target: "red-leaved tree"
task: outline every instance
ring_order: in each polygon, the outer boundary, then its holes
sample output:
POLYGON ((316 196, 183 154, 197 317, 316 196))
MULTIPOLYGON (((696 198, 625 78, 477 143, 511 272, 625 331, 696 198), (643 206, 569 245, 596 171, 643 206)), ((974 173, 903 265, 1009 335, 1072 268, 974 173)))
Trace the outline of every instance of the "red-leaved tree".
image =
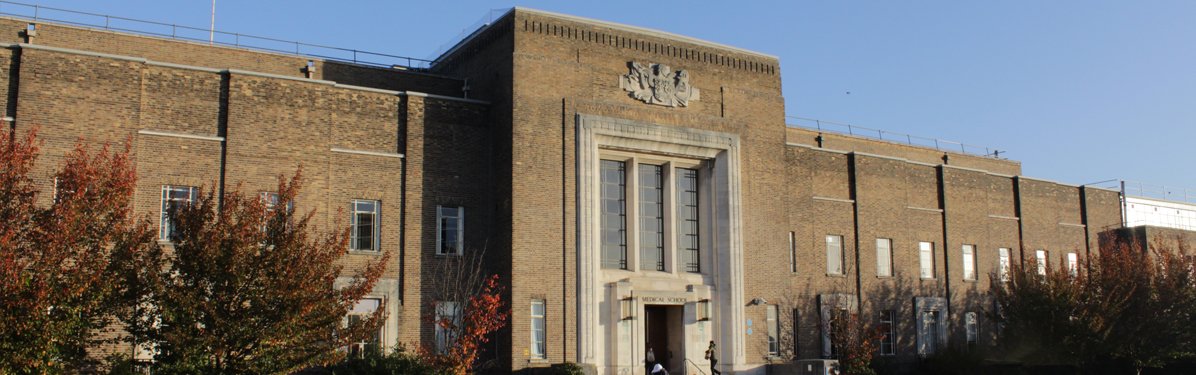
POLYGON ((49 373, 84 370, 99 363, 87 350, 116 340, 120 333, 113 324, 115 314, 124 307, 123 295, 128 286, 117 275, 130 264, 127 260, 135 257, 153 242, 147 221, 136 219, 132 212, 131 200, 136 180, 127 145, 115 153, 106 144, 96 153, 81 143, 68 153, 52 182, 55 187, 50 204, 37 205, 39 186, 30 175, 39 153, 36 130, 31 130, 23 138, 6 129, 0 131, 0 373, 49 373))
POLYGON ((433 314, 425 318, 436 326, 437 333, 436 342, 420 347, 420 356, 438 369, 451 374, 462 375, 474 369, 482 352, 484 343, 489 342, 491 334, 505 326, 509 315, 509 308, 501 298, 503 289, 496 274, 488 274, 483 267, 483 253, 473 252, 467 255, 439 260, 437 277, 428 281, 432 302, 429 309, 433 314))
POLYGON ((235 189, 219 197, 212 193, 203 194, 192 203, 169 214, 173 216, 172 252, 158 251, 148 258, 138 278, 143 288, 138 311, 128 322, 143 344, 153 347, 156 373, 285 373, 339 361, 345 354, 343 347, 369 339, 382 323, 386 313, 382 308, 368 318, 343 325, 344 317, 374 286, 390 258, 389 251, 355 272, 350 283, 339 288, 334 286, 338 278, 343 277, 341 259, 347 254, 349 235, 348 228, 322 234, 312 227, 313 210, 304 215, 295 215, 294 202, 302 183, 299 172, 288 181, 280 177, 276 199, 243 194, 235 189))

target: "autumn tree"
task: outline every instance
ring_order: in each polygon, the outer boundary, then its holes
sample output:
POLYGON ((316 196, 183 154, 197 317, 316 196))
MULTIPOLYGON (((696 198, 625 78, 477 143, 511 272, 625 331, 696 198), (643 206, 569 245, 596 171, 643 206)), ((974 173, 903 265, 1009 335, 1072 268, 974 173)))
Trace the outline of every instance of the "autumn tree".
POLYGON ((424 318, 436 326, 436 342, 420 347, 420 356, 436 367, 450 374, 463 375, 474 369, 485 343, 489 342, 491 334, 505 326, 509 313, 509 308, 500 297, 504 288, 500 285, 498 275, 486 272, 484 265, 484 252, 478 251, 459 256, 440 259, 435 278, 428 280, 431 303, 429 307, 430 314, 424 318))
POLYGON ((1172 361, 1191 357, 1196 351, 1196 331, 1190 323, 1196 321, 1196 281, 1192 260, 1183 256, 1187 246, 1181 242, 1179 249, 1156 245, 1146 249, 1120 242, 1102 243, 1100 254, 1076 269, 1041 267, 1034 261, 1012 265, 1007 281, 994 274, 994 294, 999 307, 997 316, 1004 328, 998 339, 1008 357, 1032 364, 1060 364, 1088 367, 1120 364, 1138 371, 1145 367, 1161 367, 1172 361))
POLYGON ((288 181, 280 177, 276 194, 248 195, 234 190, 219 197, 213 193, 202 194, 193 202, 170 212, 173 228, 171 238, 173 252, 158 251, 148 257, 138 277, 141 289, 138 311, 128 322, 144 344, 153 348, 158 373, 281 373, 332 363, 344 357, 344 347, 371 337, 383 321, 386 312, 381 308, 368 318, 343 325, 344 317, 373 287, 389 258, 389 252, 355 272, 351 283, 341 288, 333 288, 344 267, 339 262, 348 250, 349 229, 319 234, 311 222, 315 211, 296 216, 293 203, 301 185, 300 172, 288 181))
POLYGON ((145 250, 153 239, 146 220, 138 220, 131 212, 131 200, 136 180, 127 142, 123 150, 113 152, 106 144, 96 153, 80 142, 66 157, 51 181, 42 181, 43 185, 53 184, 55 188, 48 204, 38 204, 40 192, 31 174, 39 152, 36 129, 19 138, 14 131, 0 130, 0 333, 0 373, 50 373, 79 371, 99 364, 87 351, 115 338, 114 316, 121 308, 126 285, 120 277, 111 277, 128 265, 126 260, 145 250))
POLYGON ((878 349, 878 344, 883 335, 879 326, 866 319, 861 319, 858 312, 847 309, 831 309, 830 316, 827 323, 833 353, 838 360, 841 367, 841 373, 853 375, 869 375, 876 373, 870 366, 874 355, 878 349))

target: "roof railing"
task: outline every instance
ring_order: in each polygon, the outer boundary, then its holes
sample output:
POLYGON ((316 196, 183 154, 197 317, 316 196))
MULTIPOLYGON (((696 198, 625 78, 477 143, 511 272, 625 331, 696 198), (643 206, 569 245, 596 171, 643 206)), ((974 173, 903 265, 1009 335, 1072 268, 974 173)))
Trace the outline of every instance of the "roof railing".
POLYGON ((996 159, 1006 159, 1000 156, 1008 151, 989 147, 967 144, 959 142, 935 138, 924 137, 843 123, 795 116, 785 116, 789 126, 813 129, 822 132, 828 132, 880 140, 936 149, 940 151, 959 153, 996 159))
POLYGON ((433 64, 431 60, 322 45, 187 26, 58 8, 0 0, 0 15, 40 22, 45 21, 85 28, 120 32, 231 47, 322 59, 354 64, 389 68, 402 67, 414 69, 427 69, 433 64))
POLYGON ((1121 191, 1125 196, 1129 196, 1161 200, 1179 202, 1191 204, 1196 204, 1196 189, 1183 187, 1154 184, 1126 180, 1114 179, 1094 183, 1086 184, 1098 187, 1121 191))

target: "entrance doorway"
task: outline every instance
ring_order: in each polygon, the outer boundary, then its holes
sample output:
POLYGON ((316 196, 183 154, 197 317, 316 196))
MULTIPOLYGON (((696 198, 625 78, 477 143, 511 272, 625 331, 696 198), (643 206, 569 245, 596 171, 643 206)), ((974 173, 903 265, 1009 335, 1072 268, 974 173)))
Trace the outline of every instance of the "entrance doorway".
POLYGON ((683 363, 685 350, 684 345, 683 317, 684 311, 683 306, 675 305, 645 305, 644 333, 645 347, 652 350, 657 363, 661 364, 665 369, 674 374, 683 374, 683 363))

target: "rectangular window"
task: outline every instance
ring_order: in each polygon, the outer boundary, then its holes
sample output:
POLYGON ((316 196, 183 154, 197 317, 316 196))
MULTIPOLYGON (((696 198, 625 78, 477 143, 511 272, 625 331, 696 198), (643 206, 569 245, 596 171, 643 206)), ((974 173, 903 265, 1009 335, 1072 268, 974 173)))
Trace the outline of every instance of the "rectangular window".
POLYGON ((998 248, 998 275, 1001 281, 1009 281, 1010 261, 1010 248, 998 248))
POLYGON ((838 235, 826 235, 826 258, 827 264, 826 273, 829 275, 840 275, 844 274, 843 269, 844 258, 843 251, 843 237, 838 235))
POLYGON ((456 339, 456 334, 461 326, 460 306, 457 302, 451 301, 441 301, 436 303, 435 332, 436 344, 436 348, 439 353, 445 353, 448 348, 456 339))
MULTIPOLYGON (((369 319, 377 310, 381 305, 383 299, 373 298, 363 298, 357 302, 352 310, 348 313, 347 320, 349 325, 354 325, 361 321, 369 319)), ((378 353, 382 339, 382 333, 383 327, 381 326, 371 336, 362 341, 352 343, 350 347, 350 357, 355 358, 362 358, 368 353, 378 353)))
POLYGON ((962 246, 962 275, 964 280, 977 280, 976 263, 975 245, 966 244, 962 246))
POLYGON ((801 358, 800 345, 800 325, 801 321, 800 316, 800 309, 794 308, 792 311, 792 338, 791 336, 793 358, 801 358))
POLYGON ((437 255, 461 255, 463 252, 464 230, 464 207, 454 206, 437 206, 437 255))
POLYGON ((1078 255, 1075 253, 1067 253, 1067 267, 1069 274, 1074 277, 1078 275, 1078 255))
POLYGON ((658 165, 642 164, 638 165, 639 173, 639 218, 640 268, 646 270, 665 271, 664 259, 664 184, 663 167, 658 165))
POLYGON ((1035 250, 1035 260, 1038 274, 1045 276, 1047 272, 1047 250, 1035 250))
POLYGON ((768 354, 771 356, 776 356, 780 354, 779 332, 778 313, 778 305, 767 305, 767 312, 766 320, 768 339, 768 354))
POLYGON ((934 244, 930 242, 919 242, 919 249, 920 271, 920 278, 931 279, 935 277, 934 244))
POLYGON ((627 269, 626 216, 626 186, 625 163, 620 161, 602 160, 600 169, 600 221, 601 267, 607 269, 627 269))
POLYGON ((377 251, 380 249, 379 238, 380 228, 379 222, 380 206, 380 202, 375 200, 353 200, 352 205, 350 250, 371 251, 377 251))
POLYGON ((791 263, 791 272, 796 273, 798 272, 797 264, 798 262, 797 260, 798 256, 797 254, 795 232, 789 232, 789 252, 791 263))
POLYGON ((885 238, 876 238, 877 277, 892 277, 892 240, 885 238))
POLYGON ((698 171, 694 169, 676 168, 677 219, 678 237, 678 249, 681 261, 685 271, 695 273, 701 272, 700 261, 699 214, 699 194, 698 171))
POLYGON ((940 335, 939 328, 939 311, 934 310, 930 311, 924 311, 920 312, 919 333, 919 354, 925 357, 934 355, 939 347, 939 341, 940 335))
POLYGON ((880 341, 879 350, 879 354, 888 356, 895 355, 895 339, 896 335, 895 318, 895 310, 882 310, 880 313, 880 319, 879 330, 882 335, 880 341))
POLYGON ((966 339, 969 348, 975 346, 979 339, 978 324, 978 317, 976 312, 967 312, 965 315, 966 339))
POLYGON ((531 348, 530 352, 531 358, 538 359, 546 359, 545 328, 545 301, 536 299, 531 301, 531 340, 530 344, 531 348))
POLYGON ((171 217, 177 214, 177 210, 190 205, 198 196, 198 187, 165 185, 162 188, 160 222, 160 240, 170 240, 175 233, 175 224, 171 217))

